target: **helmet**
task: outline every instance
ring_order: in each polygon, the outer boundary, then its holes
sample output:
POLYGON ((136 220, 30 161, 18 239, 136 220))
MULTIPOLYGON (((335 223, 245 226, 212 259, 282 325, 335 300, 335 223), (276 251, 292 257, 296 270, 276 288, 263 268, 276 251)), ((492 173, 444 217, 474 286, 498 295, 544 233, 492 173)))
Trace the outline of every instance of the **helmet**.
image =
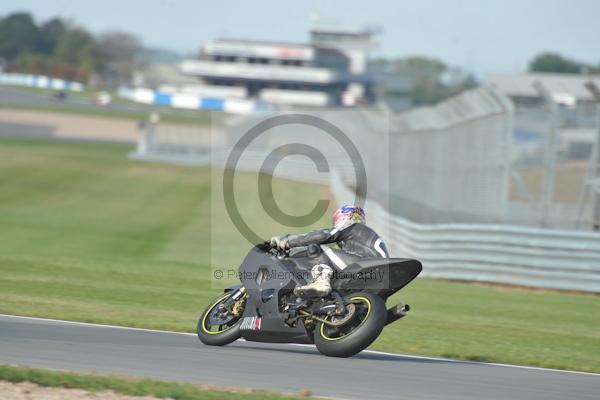
POLYGON ((344 205, 337 209, 333 216, 333 227, 338 230, 343 229, 355 223, 365 223, 366 219, 365 213, 363 208, 358 206, 348 205, 344 205))

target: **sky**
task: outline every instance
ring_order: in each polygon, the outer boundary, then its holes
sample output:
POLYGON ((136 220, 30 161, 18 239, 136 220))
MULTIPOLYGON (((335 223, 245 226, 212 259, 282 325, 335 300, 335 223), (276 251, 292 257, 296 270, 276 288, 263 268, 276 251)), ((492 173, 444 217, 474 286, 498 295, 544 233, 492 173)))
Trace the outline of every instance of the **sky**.
POLYGON ((16 11, 30 11, 38 21, 57 16, 68 18, 96 33, 108 30, 125 30, 138 35, 146 45, 195 54, 203 42, 218 37, 231 37, 304 42, 308 40, 308 30, 315 17, 347 25, 374 26, 381 28, 378 38, 379 46, 372 56, 398 57, 421 55, 436 57, 451 65, 462 68, 481 77, 491 73, 509 73, 523 71, 532 57, 543 51, 556 51, 574 59, 600 65, 600 0, 390 0, 386 1, 370 0, 294 0, 210 1, 190 0, 3 0, 0 4, 0 16, 16 11))

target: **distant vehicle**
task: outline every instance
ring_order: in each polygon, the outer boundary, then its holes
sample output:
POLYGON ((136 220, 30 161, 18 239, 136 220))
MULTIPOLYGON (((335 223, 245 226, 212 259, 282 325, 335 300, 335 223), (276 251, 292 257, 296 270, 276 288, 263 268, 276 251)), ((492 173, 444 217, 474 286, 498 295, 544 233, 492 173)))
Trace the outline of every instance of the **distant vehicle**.
POLYGON ((112 97, 109 93, 105 91, 101 91, 96 95, 95 100, 95 104, 98 106, 105 106, 111 103, 112 101, 112 97))
POLYGON ((349 357, 368 347, 380 334, 385 326, 407 315, 410 307, 400 303, 386 310, 385 300, 412 281, 422 270, 421 262, 411 259, 387 258, 354 258, 346 253, 330 250, 347 263, 347 267, 337 272, 332 279, 332 291, 326 298, 314 298, 294 294, 294 287, 305 284, 302 271, 309 271, 315 262, 323 262, 328 257, 322 246, 313 245, 297 250, 293 254, 273 248, 266 242, 252 248, 239 268, 238 276, 243 284, 227 288, 202 314, 198 323, 197 335, 204 344, 218 346, 226 345, 242 337, 247 341, 289 343, 314 343, 321 354, 336 357, 349 357))
POLYGON ((64 90, 60 90, 53 93, 53 97, 57 100, 62 101, 66 100, 67 96, 67 94, 64 90))

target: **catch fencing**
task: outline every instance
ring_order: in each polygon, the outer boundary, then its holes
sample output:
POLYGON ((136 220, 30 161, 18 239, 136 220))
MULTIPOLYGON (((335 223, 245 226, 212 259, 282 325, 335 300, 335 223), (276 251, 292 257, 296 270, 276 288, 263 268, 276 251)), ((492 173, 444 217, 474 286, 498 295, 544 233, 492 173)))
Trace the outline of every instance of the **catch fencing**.
POLYGON ((435 107, 428 107, 392 115, 390 123, 390 147, 393 153, 389 186, 390 208, 393 213, 421 223, 461 222, 502 223, 507 218, 510 175, 510 159, 513 123, 513 106, 508 98, 491 88, 482 87, 462 94, 446 101, 435 107))
MULTIPOLYGON (((422 276, 438 278, 501 283, 525 286, 596 292, 600 292, 600 232, 569 231, 502 225, 480 224, 419 224, 390 213, 373 199, 368 199, 365 206, 368 210, 369 225, 378 231, 387 232, 388 237, 384 238, 393 257, 418 258, 424 265, 422 276)), ((354 192, 346 187, 342 178, 332 173, 331 189, 337 201, 343 203, 354 197, 354 192)))
MULTIPOLYGON (((397 114, 375 109, 366 109, 347 111, 323 110, 296 110, 292 111, 323 119, 335 126, 356 146, 365 165, 368 183, 367 194, 380 200, 391 212, 421 223, 456 222, 502 223, 507 217, 511 168, 511 151, 513 120, 513 106, 509 99, 491 88, 481 87, 446 101, 435 107, 427 107, 397 114)), ((341 171, 346 183, 356 185, 352 172, 357 160, 348 157, 347 152, 323 133, 301 123, 270 128, 246 147, 256 154, 266 154, 282 144, 299 142, 315 147, 325 155, 330 165, 341 171)), ((286 159, 281 161, 278 173, 287 176, 313 180, 318 177, 326 183, 328 178, 317 174, 312 160, 286 159), (306 168, 296 168, 303 160, 306 168)), ((227 126, 227 145, 233 148, 243 135, 269 117, 269 115, 255 115, 237 118, 227 126)))
POLYGON ((592 184, 596 143, 600 126, 600 108, 592 102, 578 103, 576 107, 567 107, 560 105, 551 108, 542 101, 532 104, 518 104, 515 111, 515 130, 512 157, 511 188, 509 209, 506 222, 522 225, 572 229, 591 229, 593 222, 594 188, 592 184))

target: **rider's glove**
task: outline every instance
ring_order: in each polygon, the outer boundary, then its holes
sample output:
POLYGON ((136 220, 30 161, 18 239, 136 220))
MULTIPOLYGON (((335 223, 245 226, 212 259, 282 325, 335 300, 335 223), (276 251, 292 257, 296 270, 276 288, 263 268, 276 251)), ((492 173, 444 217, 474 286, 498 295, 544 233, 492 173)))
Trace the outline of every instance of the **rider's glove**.
POLYGON ((275 236, 270 239, 270 246, 278 249, 284 251, 289 249, 288 240, 288 236, 290 235, 285 235, 281 236, 275 236))

